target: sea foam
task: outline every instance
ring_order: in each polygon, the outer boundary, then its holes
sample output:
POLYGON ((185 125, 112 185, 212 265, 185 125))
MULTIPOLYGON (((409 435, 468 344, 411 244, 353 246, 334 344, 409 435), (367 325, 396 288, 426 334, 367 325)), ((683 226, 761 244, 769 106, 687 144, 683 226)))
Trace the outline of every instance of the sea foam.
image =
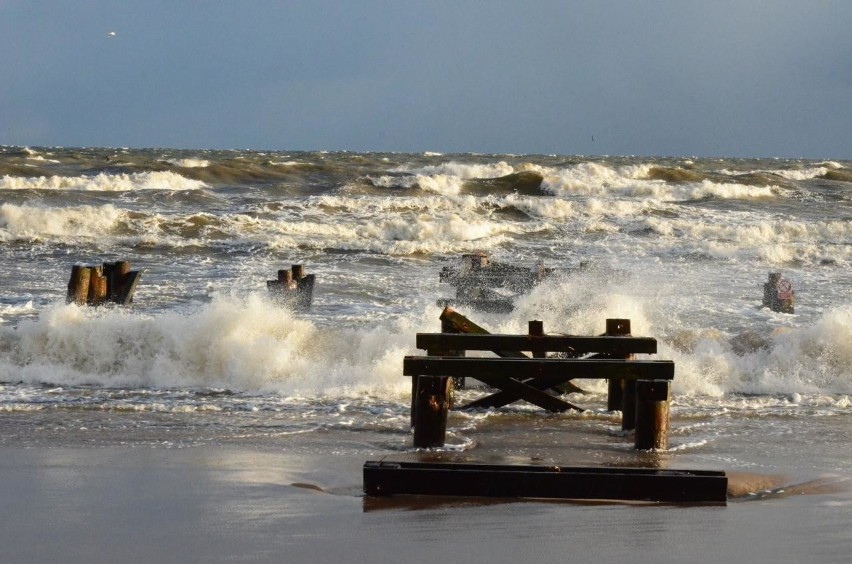
POLYGON ((113 174, 102 173, 92 176, 79 176, 69 177, 61 176, 21 177, 3 176, 0 180, 0 189, 17 190, 68 190, 91 191, 107 191, 111 192, 141 190, 193 190, 206 187, 205 183, 196 180, 188 179, 176 173, 164 171, 154 171, 150 172, 113 174))

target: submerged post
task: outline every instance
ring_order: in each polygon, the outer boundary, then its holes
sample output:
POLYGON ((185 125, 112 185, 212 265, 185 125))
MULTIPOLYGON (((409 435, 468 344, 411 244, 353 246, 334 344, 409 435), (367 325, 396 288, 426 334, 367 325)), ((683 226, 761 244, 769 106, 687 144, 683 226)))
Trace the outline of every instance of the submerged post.
MULTIPOLYGON (((608 396, 607 411, 622 411, 624 414, 624 384, 622 380, 618 379, 608 379, 608 396)), ((631 323, 629 319, 607 319, 605 336, 630 336, 631 332, 631 323)), ((627 355, 622 358, 631 358, 632 355, 627 355)))
POLYGON ((450 393, 452 379, 448 377, 436 377, 420 376, 415 378, 418 386, 414 400, 414 436, 413 443, 416 448, 430 448, 444 446, 445 440, 450 393))
POLYGON ((668 444, 669 422, 669 394, 670 382, 666 380, 641 380, 636 383, 636 418, 635 449, 640 450, 665 450, 668 444))
POLYGON ((77 305, 86 305, 88 296, 91 272, 89 268, 85 266, 77 264, 72 267, 72 271, 68 286, 67 297, 67 303, 74 303, 77 305))

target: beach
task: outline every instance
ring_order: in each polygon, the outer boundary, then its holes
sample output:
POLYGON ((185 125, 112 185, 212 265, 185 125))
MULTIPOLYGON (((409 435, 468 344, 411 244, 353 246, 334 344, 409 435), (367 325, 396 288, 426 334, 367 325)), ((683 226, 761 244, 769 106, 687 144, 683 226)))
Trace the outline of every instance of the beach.
MULTIPOLYGON (((515 414, 514 421, 492 423, 475 434, 476 447, 460 452, 381 448, 388 434, 357 431, 329 436, 251 437, 250 428, 180 432, 190 418, 168 417, 175 436, 168 444, 155 444, 143 433, 119 432, 140 425, 137 417, 97 414, 46 416, 30 435, 9 436, 10 421, 4 419, 0 463, 4 486, 0 492, 5 515, 0 530, 5 562, 228 561, 273 562, 301 559, 328 563, 361 559, 379 562, 453 560, 491 561, 543 560, 643 562, 845 562, 852 537, 852 486, 846 462, 836 463, 830 453, 845 450, 850 416, 823 422, 813 432, 827 437, 821 445, 804 444, 786 429, 766 435, 733 434, 709 461, 705 453, 677 453, 690 422, 674 416, 672 438, 676 450, 665 453, 635 452, 613 422, 572 420, 538 413, 515 414), (726 470, 730 479, 727 505, 687 505, 551 500, 363 496, 363 462, 402 455, 417 458, 516 464, 628 465, 726 470), (500 440, 506 424, 535 427, 523 440, 500 440)), ((410 441, 410 432, 402 425, 389 440, 410 441)), ((451 428, 460 420, 451 416, 451 428)))

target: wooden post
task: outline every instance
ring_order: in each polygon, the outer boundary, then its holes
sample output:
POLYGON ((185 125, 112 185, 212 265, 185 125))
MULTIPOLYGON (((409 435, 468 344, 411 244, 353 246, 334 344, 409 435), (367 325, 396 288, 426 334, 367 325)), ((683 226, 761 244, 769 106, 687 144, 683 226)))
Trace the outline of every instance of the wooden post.
MULTIPOLYGON (((531 336, 544 336, 543 321, 537 320, 530 320, 528 323, 528 334, 531 336)), ((543 351, 541 352, 534 352, 533 355, 534 358, 546 358, 547 354, 543 351)))
POLYGON ((283 287, 283 289, 289 290, 293 290, 297 289, 297 284, 294 278, 293 272, 290 270, 282 269, 277 271, 277 277, 278 281, 283 287))
POLYGON ((450 377, 433 377, 421 376, 413 379, 418 383, 415 399, 414 416, 415 421, 413 442, 416 448, 429 448, 444 446, 445 440, 451 381, 450 377))
POLYGON ((107 297, 107 278, 103 275, 103 271, 102 267, 90 267, 90 276, 89 289, 87 298, 87 302, 89 305, 98 306, 103 304, 107 297))
MULTIPOLYGON (((450 404, 452 405, 454 397, 454 389, 465 389, 466 384, 465 377, 461 376, 459 377, 453 377, 452 379, 450 391, 450 404)), ((441 333, 461 333, 461 331, 449 320, 441 318, 441 333)), ((465 351, 459 351, 454 350, 450 351, 427 351, 428 356, 465 356, 465 351)))
POLYGON ((670 383, 666 380, 641 380, 636 382, 636 420, 635 449, 640 450, 665 450, 668 444, 669 422, 669 395, 670 383))
POLYGON ((91 273, 88 267, 80 265, 73 265, 71 276, 68 286, 67 299, 67 304, 72 302, 78 305, 86 305, 88 297, 90 278, 91 273))
MULTIPOLYGON (((624 381, 611 379, 608 382, 608 396, 607 411, 622 411, 624 414, 624 381)), ((629 336, 631 333, 631 325, 629 319, 607 319, 605 336, 629 336)), ((621 358, 631 358, 633 355, 628 355, 621 358)))
POLYGON ((305 270, 304 265, 298 264, 293 264, 291 267, 292 276, 294 280, 299 280, 305 277, 305 270))
POLYGON ((124 291, 124 286, 128 280, 128 276, 130 272, 130 261, 117 261, 112 264, 108 275, 105 263, 105 275, 108 279, 108 299, 113 302, 118 303, 122 303, 122 295, 124 291))

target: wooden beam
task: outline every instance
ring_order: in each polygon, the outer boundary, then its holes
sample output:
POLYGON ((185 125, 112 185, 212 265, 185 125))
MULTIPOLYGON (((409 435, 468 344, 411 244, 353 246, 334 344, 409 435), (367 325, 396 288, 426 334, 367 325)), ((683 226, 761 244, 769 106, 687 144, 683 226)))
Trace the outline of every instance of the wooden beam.
POLYGON ((542 498, 588 500, 614 500, 674 503, 696 503, 727 504, 727 477, 724 472, 695 470, 665 470, 638 468, 576 467, 521 465, 503 465, 377 461, 367 461, 363 468, 364 493, 370 496, 410 495, 467 496, 505 498, 542 498))
MULTIPOLYGON (((585 410, 576 405, 561 399, 540 389, 530 385, 528 383, 511 378, 494 377, 480 374, 477 379, 494 388, 502 390, 501 399, 502 403, 500 406, 519 400, 524 400, 552 412, 562 412, 573 409, 581 412, 585 410)), ((462 408, 476 407, 469 405, 462 408)))
POLYGON ((653 354, 657 352, 657 340, 649 337, 631 337, 601 336, 587 337, 555 335, 551 334, 538 336, 525 335, 416 333, 416 345, 418 349, 442 348, 450 350, 472 350, 495 351, 503 350, 541 352, 596 353, 621 354, 653 354))
POLYGON ((669 360, 621 360, 615 359, 605 360, 561 359, 553 358, 537 359, 405 356, 403 362, 403 374, 407 376, 453 376, 500 378, 536 378, 553 386, 570 379, 585 378, 608 378, 629 380, 644 379, 670 380, 674 379, 674 363, 669 360))
MULTIPOLYGON (((491 335, 489 331, 480 326, 465 316, 457 312, 450 307, 445 307, 439 318, 442 323, 455 329, 457 333, 444 332, 435 334, 427 334, 427 335, 448 336, 453 336, 464 335, 469 337, 477 335, 491 335)), ((489 349, 466 349, 469 350, 489 350, 503 358, 527 358, 529 356, 518 350, 504 350, 487 348, 489 349)), ((417 335, 417 347, 426 350, 436 349, 447 350, 465 350, 465 347, 458 348, 445 346, 449 343, 440 339, 433 345, 420 347, 420 332, 417 335)))

